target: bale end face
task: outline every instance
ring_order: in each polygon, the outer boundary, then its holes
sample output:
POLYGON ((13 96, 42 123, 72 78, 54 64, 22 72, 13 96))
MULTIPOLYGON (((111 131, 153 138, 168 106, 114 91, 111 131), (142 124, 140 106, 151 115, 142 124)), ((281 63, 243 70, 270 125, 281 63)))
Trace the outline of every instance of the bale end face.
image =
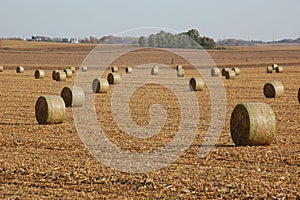
POLYGON ((226 71, 230 70, 230 68, 222 68, 222 76, 226 76, 226 71))
POLYGON ((66 73, 63 71, 57 71, 55 74, 55 80, 58 81, 66 81, 67 77, 66 73))
POLYGON ((45 75, 45 71, 43 70, 35 70, 35 71, 34 75, 35 79, 43 79, 45 75))
POLYGON ((23 73, 24 72, 24 68, 22 66, 18 66, 16 69, 16 73, 23 73))
POLYGON ((272 109, 268 104, 264 103, 254 102, 256 103, 248 103, 238 104, 234 109, 231 115, 230 124, 230 130, 232 139, 236 146, 244 146, 248 145, 250 146, 269 145, 273 140, 276 134, 276 122, 274 113, 272 109))
POLYGON ((133 68, 131 67, 126 67, 125 69, 125 73, 128 74, 132 74, 133 68))
POLYGON ((264 86, 263 91, 266 98, 275 98, 280 97, 284 95, 284 87, 281 82, 277 81, 271 81, 267 83, 264 86))

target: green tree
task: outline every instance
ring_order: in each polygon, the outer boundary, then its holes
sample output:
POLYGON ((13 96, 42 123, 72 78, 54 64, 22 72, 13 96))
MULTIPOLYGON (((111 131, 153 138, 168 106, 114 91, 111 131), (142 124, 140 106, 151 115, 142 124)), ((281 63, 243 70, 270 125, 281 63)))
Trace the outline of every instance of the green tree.
POLYGON ((138 41, 139 46, 144 47, 148 46, 147 45, 147 41, 146 37, 142 36, 141 36, 138 41))
POLYGON ((151 34, 148 39, 148 46, 151 47, 158 47, 158 44, 156 36, 153 34, 151 34))

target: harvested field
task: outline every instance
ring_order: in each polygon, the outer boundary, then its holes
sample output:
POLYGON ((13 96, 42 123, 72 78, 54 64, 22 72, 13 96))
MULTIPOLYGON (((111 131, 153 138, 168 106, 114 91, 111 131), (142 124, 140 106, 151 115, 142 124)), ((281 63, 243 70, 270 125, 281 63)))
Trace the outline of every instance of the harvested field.
MULTIPOLYGON (((300 85, 300 46, 282 47, 237 47, 226 50, 215 50, 209 52, 219 67, 239 67, 242 73, 234 79, 227 80, 223 77, 226 93, 227 110, 225 126, 215 148, 203 159, 198 156, 200 148, 209 127, 211 106, 208 88, 195 93, 199 101, 200 123, 196 137, 189 149, 176 161, 165 168, 154 172, 135 174, 120 172, 99 162, 87 151, 76 130, 71 109, 66 108, 66 118, 62 124, 48 125, 38 125, 35 116, 35 103, 38 97, 44 95, 60 95, 62 88, 73 84, 82 61, 94 46, 79 44, 72 45, 31 42, 2 41, 0 52, 0 63, 5 69, 0 75, 0 193, 1 199, 141 199, 155 199, 159 198, 174 199, 234 199, 258 198, 271 199, 295 199, 300 197, 300 107, 297 96, 300 85), (269 104, 274 111, 277 123, 277 134, 271 146, 235 147, 230 135, 230 117, 235 105, 245 102, 264 102, 269 104), (277 99, 266 99, 263 93, 264 83, 272 80, 279 80, 285 86, 285 95, 277 99), (75 65, 77 70, 73 76, 65 81, 53 81, 51 74, 54 69, 65 69, 75 65), (266 74, 266 67, 273 63, 277 63, 284 66, 284 73, 266 74), (37 68, 46 70, 44 79, 34 79, 33 72, 37 68), (23 74, 16 74, 15 69, 19 64, 26 68, 23 74)), ((96 94, 96 109, 99 123, 105 131, 108 138, 119 147, 130 152, 146 152, 155 151, 169 142, 176 133, 180 119, 180 108, 175 95, 164 87, 154 84, 149 84, 137 90, 131 98, 130 107, 132 118, 140 125, 147 125, 150 121, 148 109, 151 104, 161 103, 166 109, 168 118, 162 132, 148 139, 135 138, 120 131, 112 115, 111 106, 111 98, 114 86, 110 86, 107 93, 96 94)), ((121 57, 112 64, 119 67, 120 75, 125 74, 125 67, 132 66, 134 77, 134 66, 145 63, 163 63, 175 68, 179 64, 184 67, 187 82, 192 77, 199 77, 198 73, 182 59, 167 52, 148 49, 147 50, 132 52, 121 57)), ((104 79, 110 71, 108 67, 104 79)))

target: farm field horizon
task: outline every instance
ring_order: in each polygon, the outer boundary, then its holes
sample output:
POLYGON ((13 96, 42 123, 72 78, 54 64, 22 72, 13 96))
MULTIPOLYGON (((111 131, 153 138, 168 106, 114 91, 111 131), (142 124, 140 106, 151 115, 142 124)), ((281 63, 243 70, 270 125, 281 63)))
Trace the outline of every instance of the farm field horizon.
MULTIPOLYGON (((35 118, 35 102, 40 95, 59 95, 63 87, 73 85, 80 66, 96 45, 80 44, 67 44, 2 40, 0 48, 0 66, 4 66, 4 71, 0 73, 0 155, 0 199, 7 199, 90 199, 156 199, 160 198, 173 199, 296 199, 300 199, 300 138, 300 106, 297 95, 300 84, 300 46, 265 46, 229 47, 224 50, 211 50, 207 51, 219 68, 228 67, 239 67, 242 73, 234 79, 228 80, 222 77, 226 94, 226 116, 225 125, 216 145, 205 158, 200 158, 198 154, 210 124, 211 102, 208 89, 195 92, 199 105, 200 123, 196 136, 188 150, 177 160, 165 168, 152 172, 135 174, 120 172, 97 161, 85 147, 76 130, 71 107, 66 110, 66 119, 62 124, 48 125, 39 125, 35 118), (230 135, 230 115, 237 104, 247 102, 263 102, 269 104, 275 113, 276 123, 276 137, 269 146, 235 146, 230 135), (263 92, 264 83, 277 79, 284 85, 285 94, 282 98, 266 99, 263 92), (76 66, 76 73, 65 81, 53 81, 51 74, 54 69, 64 69, 76 66), (275 63, 284 67, 283 73, 266 73, 266 67, 275 63), (44 79, 34 79, 34 69, 44 69, 46 74, 44 79), (26 70, 21 75, 14 71, 19 64, 26 70)), ((120 148, 139 153, 155 151, 170 141, 178 129, 180 111, 177 99, 168 89, 155 85, 147 85, 135 92, 131 99, 132 118, 139 124, 146 125, 150 122, 148 109, 150 105, 158 102, 165 106, 168 118, 165 130, 148 139, 133 138, 120 130, 112 115, 111 102, 114 86, 111 86, 107 94, 96 94, 95 106, 99 123, 107 133, 107 137, 120 148)), ((130 66, 134 67, 146 63, 159 63, 174 67, 181 64, 185 69, 185 78, 187 82, 191 77, 200 76, 196 70, 182 58, 169 52, 148 48, 131 52, 121 56, 110 65, 118 66, 123 76, 125 67, 130 66)))

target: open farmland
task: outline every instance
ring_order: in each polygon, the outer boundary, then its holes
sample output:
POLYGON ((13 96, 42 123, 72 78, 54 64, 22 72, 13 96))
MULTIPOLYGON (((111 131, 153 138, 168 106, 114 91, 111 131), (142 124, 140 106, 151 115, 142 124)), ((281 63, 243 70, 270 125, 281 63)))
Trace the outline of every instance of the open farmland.
MULTIPOLYGON (((300 46, 236 47, 225 50, 208 51, 218 66, 240 67, 242 73, 233 80, 226 80, 222 77, 225 84, 227 109, 225 126, 215 148, 203 159, 199 158, 198 154, 205 135, 210 123, 210 101, 208 89, 196 93, 200 109, 200 125, 195 139, 189 149, 175 162, 163 169, 149 173, 131 174, 117 171, 100 163, 87 151, 76 131, 72 115, 72 109, 68 109, 64 123, 56 125, 38 125, 34 112, 36 99, 42 95, 58 95, 64 86, 74 84, 75 76, 65 82, 57 82, 52 80, 51 74, 53 69, 62 69, 74 66, 78 69, 86 56, 96 46, 79 44, 75 45, 16 41, 1 41, 0 52, 0 65, 4 65, 4 72, 0 72, 0 199, 7 199, 81 199, 155 199, 159 198, 174 199, 184 198, 189 199, 226 199, 238 198, 293 199, 300 198, 300 106, 297 99, 297 93, 300 86, 300 46), (230 136, 230 115, 235 105, 244 102, 265 102, 271 105, 276 117, 277 125, 277 135, 271 146, 245 147, 235 147, 230 136), (285 87, 285 95, 277 99, 265 99, 263 92, 264 83, 271 80, 280 80, 285 87), (266 66, 274 63, 285 65, 284 73, 266 74, 266 66), (35 68, 46 69, 45 79, 37 80, 33 77, 35 68), (15 74, 15 68, 19 65, 25 66, 24 74, 15 74)), ((165 130, 149 139, 138 139, 121 132, 113 118, 110 106, 113 87, 105 94, 96 94, 96 107, 99 123, 107 133, 107 137, 118 146, 129 151, 136 152, 154 151, 168 143, 177 131, 179 122, 180 110, 176 97, 166 88, 155 85, 147 85, 135 92, 131 100, 132 117, 140 126, 149 124, 148 108, 150 104, 160 103, 166 107, 168 117, 165 130), (140 104, 139 109, 135 109, 135 104, 140 104)), ((199 74, 178 56, 159 50, 147 49, 126 54, 114 62, 123 72, 126 66, 134 66, 146 63, 162 63, 174 67, 181 63, 185 69, 186 80, 199 74)))

